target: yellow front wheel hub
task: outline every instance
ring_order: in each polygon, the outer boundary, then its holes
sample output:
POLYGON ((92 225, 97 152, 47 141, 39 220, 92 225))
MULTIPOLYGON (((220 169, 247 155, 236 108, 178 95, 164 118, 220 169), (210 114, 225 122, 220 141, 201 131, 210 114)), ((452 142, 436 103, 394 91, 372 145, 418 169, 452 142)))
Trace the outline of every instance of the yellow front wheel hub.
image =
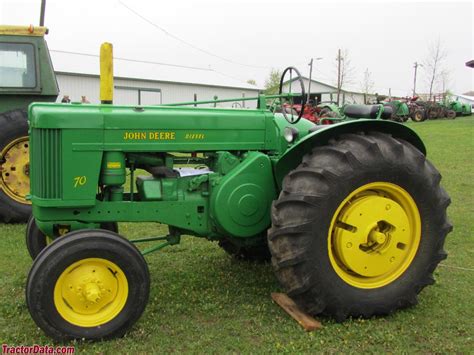
POLYGON ((30 190, 29 165, 29 140, 27 135, 14 140, 4 147, 0 153, 0 157, 2 161, 0 168, 0 188, 12 199, 20 203, 27 204, 31 203, 25 199, 30 190))
POLYGON ((338 275, 347 283, 358 288, 376 288, 388 285, 404 273, 415 257, 421 239, 421 218, 415 202, 408 192, 399 186, 391 183, 381 182, 376 182, 362 186, 351 193, 339 206, 331 222, 328 238, 328 250, 331 264, 338 275))
POLYGON ((59 314, 67 321, 72 324, 82 327, 95 327, 106 323, 112 320, 121 312, 125 305, 128 297, 128 281, 123 271, 114 263, 108 260, 99 258, 87 258, 74 263, 62 272, 56 283, 54 291, 54 304, 59 314))

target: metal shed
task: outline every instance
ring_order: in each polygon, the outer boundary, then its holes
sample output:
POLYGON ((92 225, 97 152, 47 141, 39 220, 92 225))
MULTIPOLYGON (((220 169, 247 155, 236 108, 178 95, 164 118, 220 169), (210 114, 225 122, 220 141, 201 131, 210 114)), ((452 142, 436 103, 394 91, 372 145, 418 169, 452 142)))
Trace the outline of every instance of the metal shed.
MULTIPOLYGON (((177 65, 159 64, 149 62, 131 63, 115 59, 114 68, 114 103, 128 105, 153 105, 198 100, 211 100, 216 96, 220 99, 224 99, 257 96, 261 88, 229 77, 212 69, 185 67, 177 65)), ((92 103, 99 103, 99 58, 93 57, 81 57, 79 63, 75 55, 76 65, 67 60, 68 54, 52 52, 52 57, 60 90, 59 102, 64 95, 68 95, 72 101, 80 101, 83 95, 92 103)), ((219 107, 243 107, 252 108, 256 107, 256 101, 236 101, 227 103, 218 103, 219 107)))

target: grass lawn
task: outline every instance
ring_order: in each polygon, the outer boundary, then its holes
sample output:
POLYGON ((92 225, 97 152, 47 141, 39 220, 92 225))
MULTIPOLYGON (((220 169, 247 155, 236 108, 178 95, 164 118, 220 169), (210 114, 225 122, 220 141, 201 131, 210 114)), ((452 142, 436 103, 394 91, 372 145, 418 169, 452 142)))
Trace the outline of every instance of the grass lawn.
MULTIPOLYGON (((76 350, 89 353, 142 352, 244 352, 288 352, 306 353, 322 351, 327 352, 408 352, 441 353, 449 352, 468 353, 474 349, 474 168, 474 116, 453 120, 440 120, 407 124, 419 133, 427 146, 428 157, 443 174, 443 185, 453 200, 448 212, 455 229, 448 237, 445 248, 450 255, 435 272, 437 283, 421 292, 418 306, 397 313, 388 317, 365 320, 355 319, 339 324, 323 318, 324 329, 307 334, 276 305, 272 303, 269 293, 280 290, 270 266, 235 261, 226 255, 216 244, 190 237, 184 237, 181 244, 147 256, 152 279, 152 284, 149 303, 142 317, 124 338, 100 343, 74 343, 76 350)), ((24 244, 24 225, 0 225, 0 343, 12 345, 51 344, 51 340, 44 335, 31 319, 25 303, 24 290, 27 274, 32 263, 24 244)), ((164 230, 162 226, 150 223, 144 224, 122 223, 120 229, 122 234, 131 237, 156 235, 164 230)))

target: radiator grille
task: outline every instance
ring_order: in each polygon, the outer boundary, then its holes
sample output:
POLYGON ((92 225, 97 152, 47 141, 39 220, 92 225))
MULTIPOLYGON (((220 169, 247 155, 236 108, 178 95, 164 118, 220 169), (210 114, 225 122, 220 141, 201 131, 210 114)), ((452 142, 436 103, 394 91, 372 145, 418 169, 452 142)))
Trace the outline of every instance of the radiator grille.
POLYGON ((62 165, 61 142, 61 130, 57 129, 32 129, 30 138, 31 150, 31 177, 33 181, 31 186, 33 195, 40 198, 55 199, 60 199, 62 196, 62 179, 61 172, 62 165))

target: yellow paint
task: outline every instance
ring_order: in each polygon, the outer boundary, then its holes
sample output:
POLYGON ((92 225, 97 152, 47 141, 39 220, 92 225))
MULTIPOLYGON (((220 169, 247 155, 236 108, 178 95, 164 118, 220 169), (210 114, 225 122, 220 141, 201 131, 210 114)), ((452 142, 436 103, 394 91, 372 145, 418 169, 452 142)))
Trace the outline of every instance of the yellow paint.
POLYGON ((176 138, 176 132, 170 132, 157 131, 153 132, 124 132, 123 139, 124 140, 175 140, 176 138))
POLYGON ((56 309, 63 319, 74 325, 82 327, 94 327, 102 325, 114 319, 123 309, 126 303, 128 296, 128 281, 123 271, 114 263, 108 260, 99 258, 87 258, 73 263, 62 272, 55 284, 54 293, 54 304, 56 309))
POLYGON ((87 177, 85 176, 78 176, 73 178, 73 182, 74 188, 76 188, 85 185, 87 181, 87 177))
POLYGON ((3 25, 1 26, 0 27, 0 35, 5 35, 28 36, 43 36, 48 33, 48 29, 45 27, 29 25, 31 26, 17 26, 7 25, 3 25))
POLYGON ((194 140, 200 140, 205 139, 205 134, 201 133, 186 133, 185 135, 185 139, 194 140))
POLYGON ((382 287, 391 283, 403 274, 411 264, 417 252, 421 237, 421 218, 415 202, 408 192, 399 186, 391 183, 383 182, 375 182, 363 186, 352 192, 338 207, 331 222, 328 237, 328 251, 331 264, 338 275, 347 283, 355 287, 368 289, 382 287))
POLYGON ((113 99, 113 87, 114 83, 113 72, 113 45, 110 43, 102 43, 100 50, 100 98, 101 102, 112 103, 113 99))
POLYGON ((121 162, 107 162, 107 168, 110 169, 120 169, 121 167, 121 162))
POLYGON ((22 204, 31 204, 31 202, 26 200, 26 195, 29 194, 30 189, 29 166, 29 141, 28 136, 23 136, 12 141, 3 148, 0 153, 0 160, 4 159, 4 163, 0 165, 0 189, 4 191, 8 197, 22 204))

